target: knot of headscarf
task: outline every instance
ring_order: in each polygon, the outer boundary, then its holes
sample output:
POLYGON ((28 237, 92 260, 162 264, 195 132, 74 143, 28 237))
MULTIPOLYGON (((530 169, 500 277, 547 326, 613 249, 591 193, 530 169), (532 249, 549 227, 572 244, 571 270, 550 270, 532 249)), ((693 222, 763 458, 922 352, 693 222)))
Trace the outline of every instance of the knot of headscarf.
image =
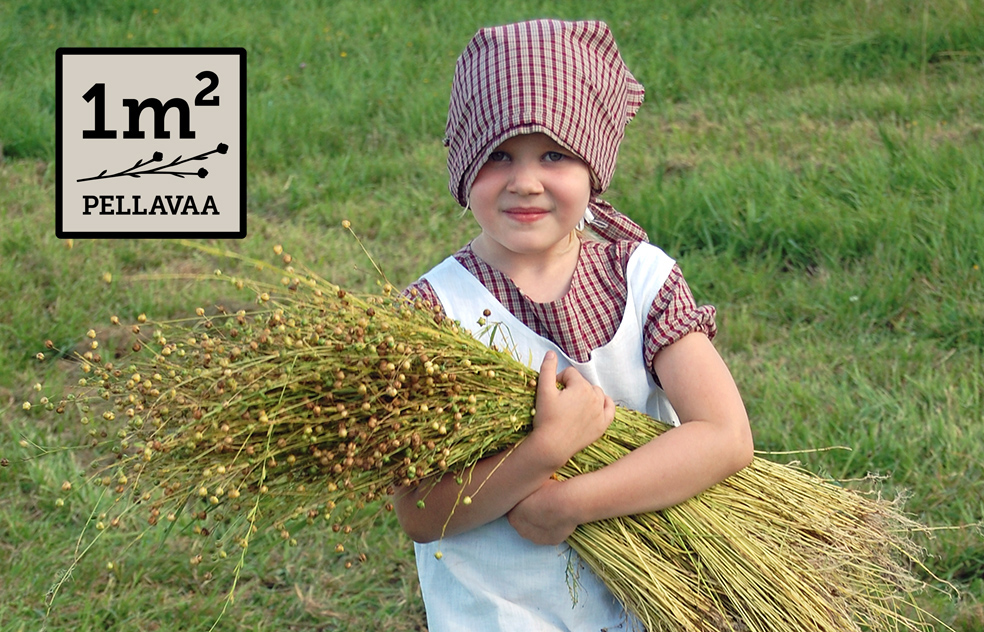
POLYGON ((445 140, 448 149, 449 189, 459 203, 467 208, 470 189, 476 175, 495 148, 513 136, 538 132, 546 134, 581 158, 591 170, 592 199, 584 219, 596 233, 607 239, 649 240, 642 228, 598 197, 610 184, 625 127, 643 103, 644 89, 625 66, 607 24, 597 21, 536 20, 480 29, 458 59, 452 86, 445 140))

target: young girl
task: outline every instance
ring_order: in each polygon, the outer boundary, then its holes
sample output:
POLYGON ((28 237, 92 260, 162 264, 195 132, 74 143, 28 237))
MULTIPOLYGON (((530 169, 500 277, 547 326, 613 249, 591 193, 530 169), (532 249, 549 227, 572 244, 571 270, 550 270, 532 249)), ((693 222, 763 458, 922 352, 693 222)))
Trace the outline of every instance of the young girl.
POLYGON ((752 440, 746 413, 731 375, 709 340, 715 335, 714 308, 697 306, 675 262, 648 241, 645 231, 597 197, 610 183, 624 128, 642 103, 643 89, 626 68, 604 23, 541 20, 479 30, 457 62, 446 129, 451 192, 473 215, 482 232, 407 290, 410 295, 440 306, 448 316, 477 331, 480 317, 498 325, 495 343, 540 368, 533 430, 513 450, 482 460, 460 485, 453 476, 396 493, 395 506, 401 525, 415 541, 419 577, 431 632, 629 630, 642 628, 564 542, 580 523, 662 509, 690 498, 747 465, 752 460, 752 440), (558 482, 550 476, 575 453, 601 436, 613 417, 615 404, 635 408, 677 426, 624 458, 599 471, 558 482), (464 494, 475 497, 469 505, 459 503, 464 494), (588 240, 585 226, 598 236, 588 240))

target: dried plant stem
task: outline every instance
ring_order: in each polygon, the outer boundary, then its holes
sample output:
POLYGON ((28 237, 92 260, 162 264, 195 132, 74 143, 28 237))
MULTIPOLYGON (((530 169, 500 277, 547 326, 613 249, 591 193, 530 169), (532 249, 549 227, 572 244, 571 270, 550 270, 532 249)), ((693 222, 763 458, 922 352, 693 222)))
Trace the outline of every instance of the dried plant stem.
MULTIPOLYGON (((354 529, 366 506, 386 502, 395 485, 414 486, 438 476, 470 477, 475 462, 513 447, 529 432, 537 374, 508 354, 489 348, 421 303, 391 296, 388 283, 382 296, 355 296, 308 272, 297 272, 286 254, 280 282, 219 277, 256 300, 256 310, 222 311, 179 322, 134 325, 154 332, 136 352, 119 362, 104 362, 95 346, 80 357, 84 376, 78 390, 49 409, 75 413, 88 425, 90 448, 105 456, 95 461, 91 481, 114 492, 116 519, 145 516, 148 530, 161 522, 173 524, 184 510, 202 537, 243 547, 233 573, 237 578, 254 533, 271 531, 292 542, 294 525, 321 524, 342 532, 354 529)), ((840 486, 797 468, 757 458, 752 465, 692 499, 666 510, 580 525, 568 542, 649 630, 672 632, 766 631, 770 632, 928 630, 929 624, 906 617, 919 584, 909 573, 921 554, 907 536, 920 526, 902 515, 899 504, 840 486)), ((666 425, 621 407, 606 435, 574 457, 558 474, 563 478, 602 468, 666 430, 666 425)), ((262 273, 277 269, 261 262, 252 262, 262 273)))

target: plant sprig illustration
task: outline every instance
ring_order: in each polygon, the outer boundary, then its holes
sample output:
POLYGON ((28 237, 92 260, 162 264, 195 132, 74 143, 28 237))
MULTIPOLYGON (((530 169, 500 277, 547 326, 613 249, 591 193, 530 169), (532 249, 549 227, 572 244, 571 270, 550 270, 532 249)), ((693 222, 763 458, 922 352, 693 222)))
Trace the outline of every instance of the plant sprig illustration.
POLYGON ((103 170, 99 175, 85 178, 78 179, 77 182, 105 179, 126 176, 138 178, 144 175, 170 175, 182 178, 186 176, 196 176, 203 179, 209 174, 205 168, 200 168, 196 171, 170 171, 166 169, 189 162, 207 159, 209 155, 216 153, 225 154, 229 148, 225 143, 219 143, 215 149, 182 160, 182 155, 178 156, 169 163, 138 171, 142 167, 155 163, 162 162, 164 158, 161 152, 155 151, 152 157, 146 161, 140 159, 131 167, 116 173, 107 175, 107 170, 103 170))

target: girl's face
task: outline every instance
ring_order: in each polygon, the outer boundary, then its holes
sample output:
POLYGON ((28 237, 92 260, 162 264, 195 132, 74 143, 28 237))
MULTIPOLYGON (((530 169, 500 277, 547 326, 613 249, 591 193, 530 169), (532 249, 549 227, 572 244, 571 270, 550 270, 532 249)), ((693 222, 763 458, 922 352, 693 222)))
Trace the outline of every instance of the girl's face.
MULTIPOLYGON (((571 234, 585 213, 591 194, 589 167, 575 155, 543 133, 533 133, 513 137, 500 144, 479 171, 471 188, 470 207, 483 232, 477 239, 482 249, 496 259, 518 255, 540 255, 563 251, 569 247, 571 234)), ((488 261, 495 266, 497 261, 488 261)))

